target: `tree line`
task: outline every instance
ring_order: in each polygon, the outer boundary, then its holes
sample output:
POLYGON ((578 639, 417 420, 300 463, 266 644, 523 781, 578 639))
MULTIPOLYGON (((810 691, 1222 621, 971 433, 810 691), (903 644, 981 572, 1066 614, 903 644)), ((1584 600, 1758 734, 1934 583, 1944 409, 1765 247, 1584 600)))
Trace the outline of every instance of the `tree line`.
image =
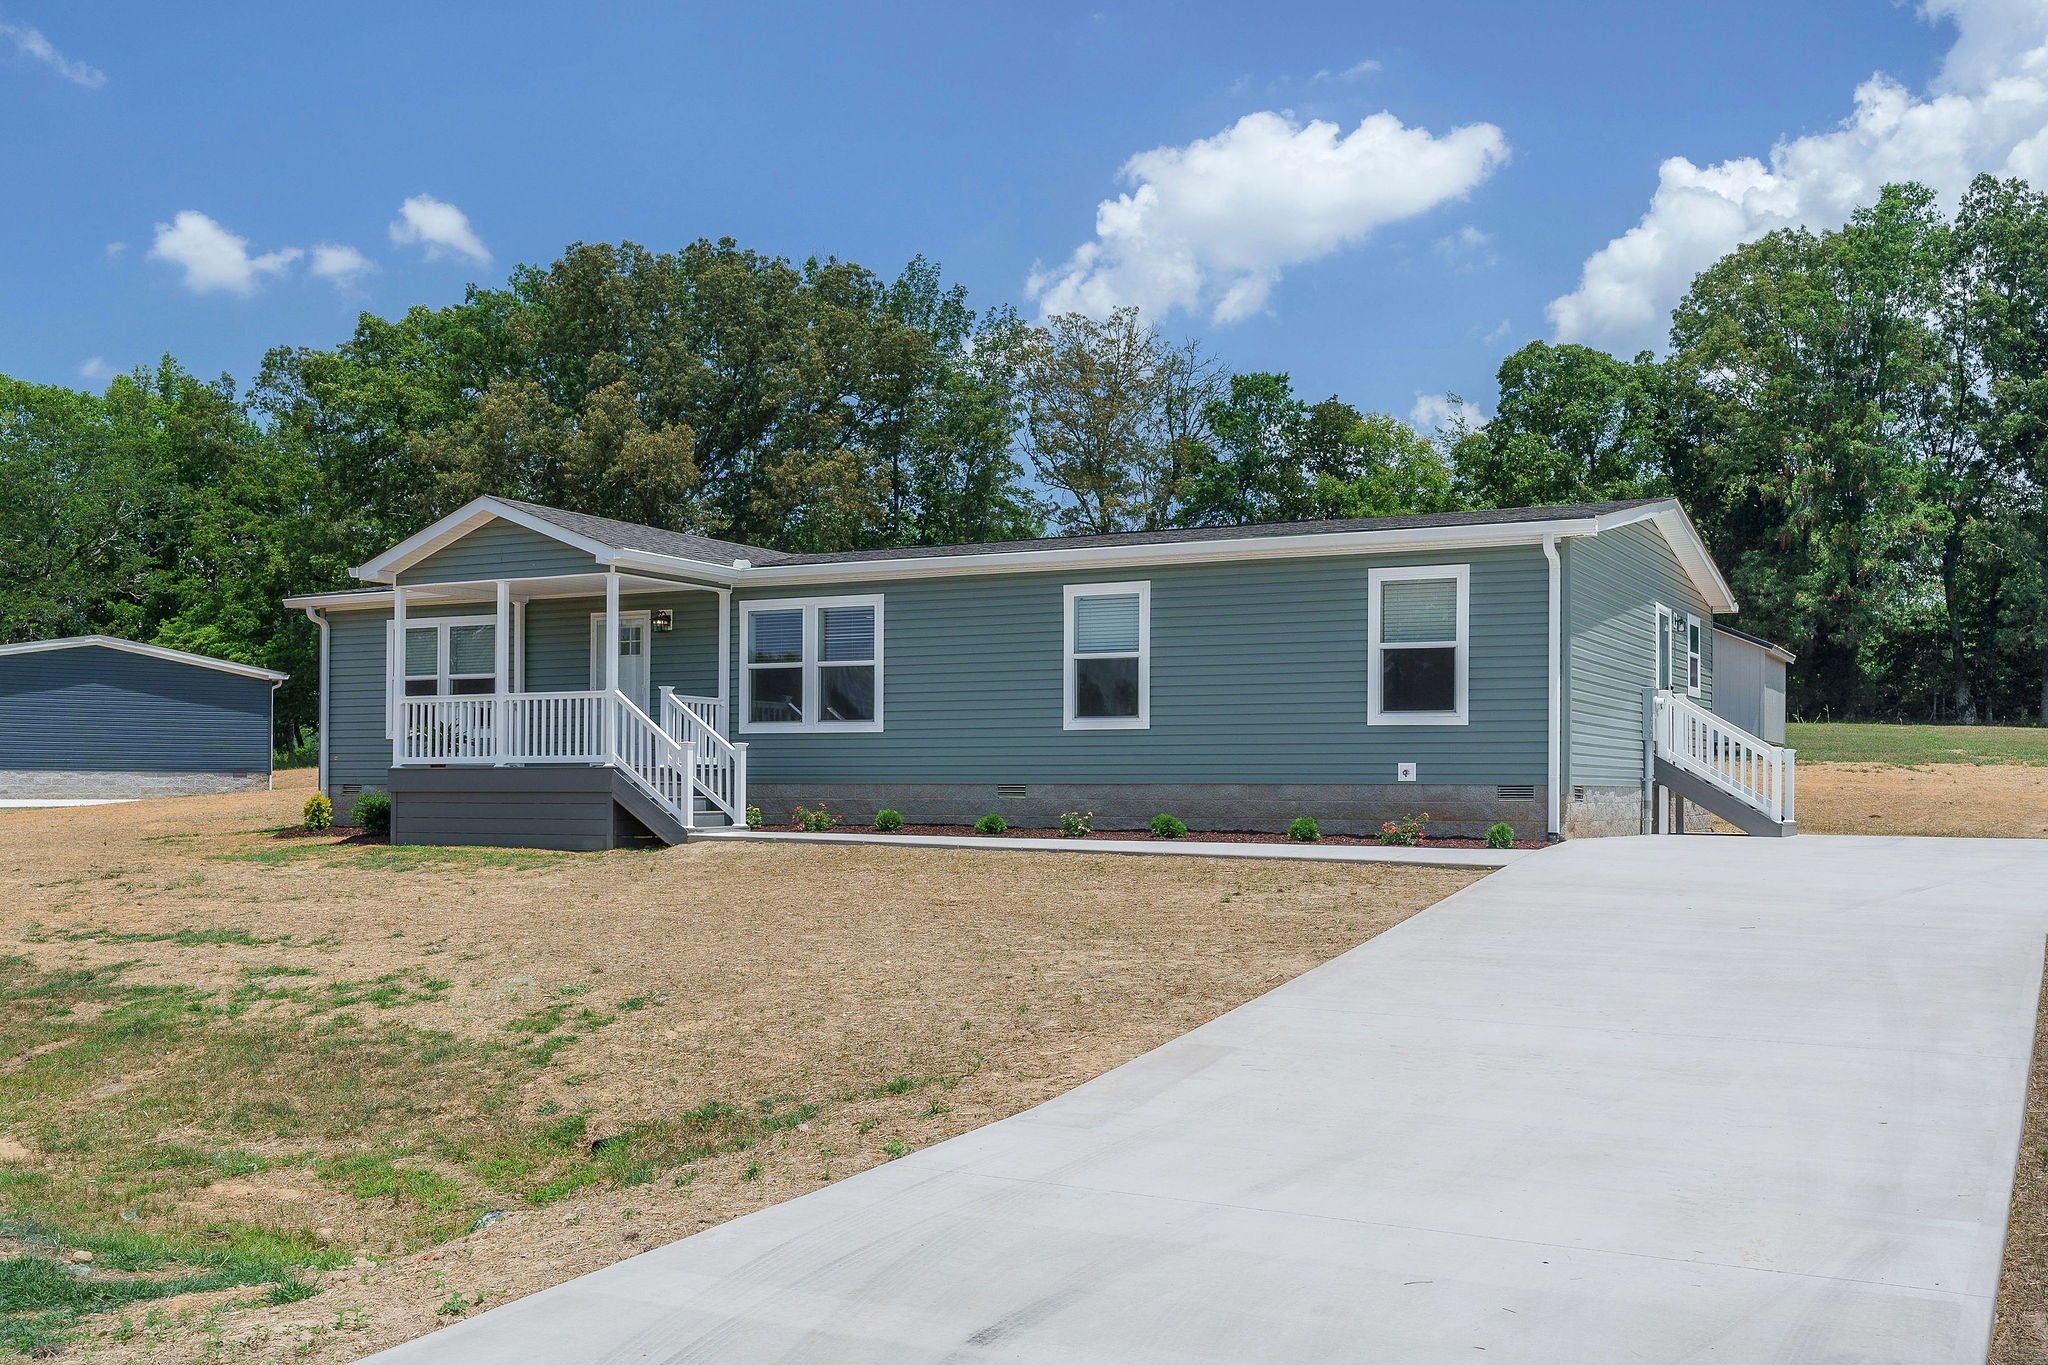
POLYGON ((448 307, 362 318, 337 347, 272 349, 249 385, 195 378, 170 358, 91 394, 0 377, 0 641, 102 631, 290 671, 277 708, 281 735, 300 734, 318 713, 312 626, 279 604, 286 593, 347 586, 346 570, 478 494, 493 493, 798 552, 1676 495, 1700 525, 1744 605, 1738 624, 1795 650, 1792 708, 1801 715, 2022 719, 2048 703, 2048 505, 2048 202, 2022 182, 1980 179, 1949 216, 1921 186, 1894 186, 1837 232, 1781 231, 1733 252, 1701 275, 1675 313, 1663 358, 1531 342, 1500 365, 1498 413, 1426 433, 1333 396, 1312 402, 1280 371, 1233 372, 1199 342, 1174 342, 1130 311, 1025 322, 1007 307, 980 310, 922 258, 891 279, 838 259, 789 262, 721 239, 660 253, 629 244, 583 244, 448 307))

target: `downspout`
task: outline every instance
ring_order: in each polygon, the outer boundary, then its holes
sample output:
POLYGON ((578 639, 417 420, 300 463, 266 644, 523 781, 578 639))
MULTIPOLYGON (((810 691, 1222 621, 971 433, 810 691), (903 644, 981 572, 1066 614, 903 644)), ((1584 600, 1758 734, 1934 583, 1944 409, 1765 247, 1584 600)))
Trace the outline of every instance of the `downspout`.
POLYGON ((1554 843, 1560 839, 1561 809, 1561 565, 1555 532, 1546 532, 1541 543, 1548 563, 1548 668, 1547 691, 1548 703, 1547 840, 1554 843))
POLYGON ((329 622, 316 607, 304 607, 305 615, 319 628, 319 683, 317 765, 316 779, 321 793, 326 794, 328 790, 329 765, 328 754, 329 731, 328 720, 329 696, 329 622))

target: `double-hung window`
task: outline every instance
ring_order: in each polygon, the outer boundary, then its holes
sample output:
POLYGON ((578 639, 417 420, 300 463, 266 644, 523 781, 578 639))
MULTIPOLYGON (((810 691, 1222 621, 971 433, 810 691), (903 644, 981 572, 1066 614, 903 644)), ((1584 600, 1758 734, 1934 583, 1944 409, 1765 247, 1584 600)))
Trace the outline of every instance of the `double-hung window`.
POLYGON ((1686 686, 1689 696, 1697 698, 1703 694, 1703 626, 1699 617, 1687 615, 1685 631, 1686 686))
POLYGON ((453 618, 423 622, 408 622, 403 654, 403 696, 414 697, 491 694, 497 691, 494 619, 453 618))
POLYGON ((1065 647, 1064 728, 1071 729, 1149 728, 1150 634, 1149 611, 1149 582, 1073 585, 1065 586, 1065 647))
POLYGON ((1466 724, 1468 719, 1469 569, 1463 565, 1372 569, 1368 576, 1368 719, 1371 724, 1466 724))
POLYGON ((745 660, 742 672, 742 730, 881 731, 883 711, 883 610, 880 596, 865 596, 753 602, 741 606, 745 660))

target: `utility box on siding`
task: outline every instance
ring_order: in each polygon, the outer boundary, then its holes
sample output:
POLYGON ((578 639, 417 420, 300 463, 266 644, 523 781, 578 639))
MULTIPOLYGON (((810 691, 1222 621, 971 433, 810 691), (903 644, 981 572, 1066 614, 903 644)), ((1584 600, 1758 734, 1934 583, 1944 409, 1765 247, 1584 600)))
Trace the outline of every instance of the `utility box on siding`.
POLYGON ((273 693, 284 673, 98 635, 0 646, 0 798, 33 799, 152 797, 266 788, 271 782, 273 693))
POLYGON ((1783 745, 1785 741, 1787 667, 1796 657, 1775 643, 1720 625, 1714 627, 1715 663, 1714 712, 1725 720, 1772 744, 1783 745))

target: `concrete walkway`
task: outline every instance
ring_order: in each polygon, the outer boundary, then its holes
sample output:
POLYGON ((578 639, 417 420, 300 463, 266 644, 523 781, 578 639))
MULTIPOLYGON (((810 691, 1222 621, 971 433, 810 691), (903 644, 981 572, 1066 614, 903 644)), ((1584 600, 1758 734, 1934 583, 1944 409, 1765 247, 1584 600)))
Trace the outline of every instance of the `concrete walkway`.
POLYGON ((1983 1362, 1988 1341, 2048 926, 2048 842, 1807 838, 1586 840, 1518 862, 1326 966, 1037 1109, 486 1314, 380 1356, 392 1362, 1400 1362, 1983 1362))
POLYGON ((1292 843, 1239 843, 1206 841, 1197 836, 1178 840, 1120 839, 1108 834, 1079 839, 1029 838, 840 832, 817 833, 720 828, 693 831, 691 840, 718 840, 891 845, 1056 854, 1071 853, 1271 859, 1329 862, 1390 863, 1435 867, 1494 869, 1549 849, 1491 849, 1424 845, 1419 847, 1292 843))

